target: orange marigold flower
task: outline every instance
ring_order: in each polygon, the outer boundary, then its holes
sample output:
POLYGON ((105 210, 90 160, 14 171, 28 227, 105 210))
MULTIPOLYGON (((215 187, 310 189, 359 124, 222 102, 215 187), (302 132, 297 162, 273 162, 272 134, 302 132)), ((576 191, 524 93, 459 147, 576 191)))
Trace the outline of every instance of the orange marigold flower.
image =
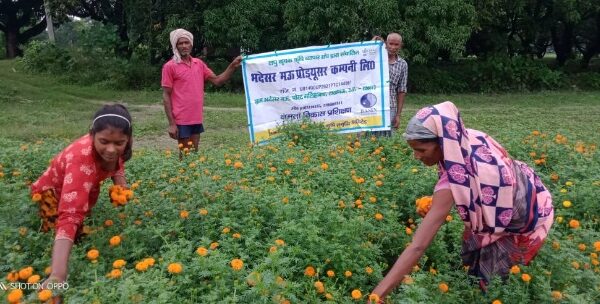
POLYGON ((122 271, 119 269, 114 269, 106 276, 109 278, 116 279, 121 277, 122 275, 122 271))
POLYGON ((515 265, 511 267, 510 272, 512 274, 516 274, 520 273, 520 269, 518 265, 515 265))
POLYGON ((594 249, 596 252, 600 252, 600 241, 597 241, 593 243, 594 249))
POLYGON ((32 200, 33 202, 37 202, 41 201, 42 197, 41 194, 37 193, 36 193, 32 196, 32 200))
POLYGON ((208 214, 208 210, 203 208, 204 209, 200 209, 199 212, 200 215, 204 216, 208 214))
POLYGON ((275 242, 275 244, 279 246, 283 246, 285 245, 285 241, 281 239, 276 239, 275 242))
POLYGON ((562 293, 559 291, 552 291, 551 294, 552 298, 556 300, 561 300, 563 297, 562 293))
POLYGON ((244 264, 242 260, 236 258, 231 261, 230 264, 233 269, 237 271, 241 270, 243 268, 243 264, 244 264))
POLYGON ((115 260, 112 265, 114 269, 115 268, 118 269, 124 267, 127 263, 126 261, 122 259, 117 259, 119 260, 115 260))
POLYGON ((223 227, 222 233, 224 234, 228 234, 230 232, 230 228, 229 227, 225 227, 224 229, 223 227))
POLYGON ((352 276, 352 272, 348 270, 344 272, 344 276, 349 278, 350 277, 352 276))
POLYGON ((29 278, 29 277, 33 275, 33 269, 30 265, 29 267, 21 268, 23 269, 19 270, 18 275, 20 280, 25 280, 29 278))
POLYGON ((530 275, 525 273, 523 274, 522 274, 521 278, 524 282, 528 283, 532 279, 530 275))
POLYGON ((109 227, 113 225, 114 223, 111 219, 107 219, 106 221, 105 219, 104 225, 105 227, 109 227))
POLYGON ((375 219, 379 221, 383 220, 384 217, 383 216, 381 213, 376 213, 375 215, 375 219))
POLYGON ((189 212, 185 210, 181 210, 183 211, 180 211, 180 218, 185 219, 187 219, 189 216, 189 212))
POLYGON ((365 266, 365 272, 370 275, 371 273, 372 275, 373 270, 372 268, 367 266, 366 268, 365 266))
POLYGON ((375 294, 376 293, 371 293, 369 296, 369 303, 377 304, 380 300, 380 299, 379 295, 375 294))
POLYGON ((208 250, 204 247, 199 247, 196 249, 196 253, 199 255, 204 257, 205 256, 208 254, 208 250))
POLYGON ((244 167, 242 162, 240 161, 236 161, 234 164, 234 168, 237 169, 242 169, 244 167))
POLYGON ((141 262, 136 263, 135 269, 140 272, 143 272, 147 270, 150 265, 145 261, 141 261, 141 262))
POLYGON ((12 304, 13 303, 19 303, 21 299, 23 296, 23 291, 20 289, 14 289, 12 290, 11 290, 7 297, 7 301, 12 304))
POLYGON ((445 283, 440 283, 438 286, 439 290, 443 293, 444 293, 448 292, 449 288, 447 284, 445 283))
POLYGON ((318 293, 320 294, 325 292, 324 284, 322 282, 318 281, 317 280, 314 284, 314 286, 317 292, 318 293))
POLYGON ((411 228, 407 227, 405 229, 407 235, 412 235, 413 232, 411 228))
POLYGON ((52 291, 47 289, 45 289, 37 293, 38 300, 42 301, 40 302, 45 302, 49 300, 52 296, 52 291))
POLYGON ((586 245, 582 243, 578 244, 578 249, 581 251, 585 251, 586 249, 586 245))
POLYGON ((329 270, 326 272, 327 276, 331 278, 335 276, 335 272, 333 270, 329 270))
POLYGON ((271 246, 269 250, 270 253, 275 253, 277 251, 277 247, 275 246, 271 246))
POLYGON ((573 219, 569 221, 569 227, 575 229, 579 228, 580 226, 580 224, 578 220, 573 219))
POLYGON ((239 233, 236 233, 232 234, 233 239, 234 238, 238 238, 237 239, 241 238, 241 234, 239 233))
POLYGON ((19 273, 16 271, 11 271, 13 272, 9 272, 6 277, 6 280, 10 282, 15 282, 19 280, 19 273))
POLYGON ((502 304, 501 300, 496 299, 496 300, 493 301, 492 304, 502 304))
POLYGON ((110 238, 109 242, 110 246, 116 246, 120 245, 121 241, 121 237, 117 235, 118 236, 114 236, 110 238))
POLYGON ((316 274, 315 269, 311 266, 309 266, 305 268, 304 275, 307 276, 311 277, 315 275, 316 274))
POLYGON ((360 290, 358 289, 354 289, 351 293, 351 295, 353 299, 358 300, 362 298, 362 294, 360 290))
POLYGON ((218 248, 219 244, 218 242, 212 242, 209 247, 211 250, 216 250, 214 249, 218 248))
POLYGON ((39 275, 34 275, 30 276, 27 280, 27 283, 33 284, 39 282, 41 278, 39 275))
POLYGON ((321 165, 321 169, 324 170, 328 170, 329 167, 327 163, 322 163, 321 165))
POLYGON ((183 267, 182 264, 178 263, 170 263, 167 268, 169 273, 174 274, 179 274, 183 271, 183 267))
POLYGON ((422 217, 424 217, 429 211, 431 207, 432 201, 432 197, 430 196, 425 196, 416 200, 416 210, 418 214, 422 217))

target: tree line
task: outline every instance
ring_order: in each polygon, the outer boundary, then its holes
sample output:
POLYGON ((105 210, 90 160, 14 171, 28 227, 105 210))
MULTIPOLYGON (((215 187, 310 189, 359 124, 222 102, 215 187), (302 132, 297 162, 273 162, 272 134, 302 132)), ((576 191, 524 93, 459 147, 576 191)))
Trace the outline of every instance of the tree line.
POLYGON ((600 53, 600 0, 326 0, 234 0, 226 1, 190 0, 0 0, 0 30, 4 35, 5 57, 13 58, 22 54, 23 46, 33 37, 43 32, 46 27, 45 5, 49 7, 55 27, 59 27, 69 23, 72 17, 88 18, 114 27, 115 42, 112 48, 116 56, 127 59, 135 54, 151 64, 161 63, 170 56, 169 33, 174 28, 183 27, 194 33, 196 54, 203 49, 208 50, 208 56, 227 58, 233 57, 242 51, 254 53, 312 45, 368 40, 374 35, 384 35, 390 32, 401 32, 405 45, 404 54, 410 61, 424 64, 441 61, 452 61, 469 56, 484 58, 495 56, 542 58, 549 52, 555 53, 557 66, 564 65, 568 60, 577 59, 583 68, 588 66, 592 58, 600 53))

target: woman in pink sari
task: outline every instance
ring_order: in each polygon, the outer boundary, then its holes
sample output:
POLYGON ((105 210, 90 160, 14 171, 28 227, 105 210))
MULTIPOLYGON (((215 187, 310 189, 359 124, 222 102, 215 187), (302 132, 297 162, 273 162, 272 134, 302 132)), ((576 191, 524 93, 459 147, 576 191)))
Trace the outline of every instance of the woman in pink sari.
POLYGON ((410 121, 404 136, 414 153, 414 157, 428 166, 438 165, 439 180, 435 186, 431 208, 419 226, 411 243, 403 252, 385 277, 372 292, 382 299, 394 289, 411 270, 428 247, 454 204, 464 224, 463 240, 461 253, 464 265, 469 267, 469 273, 480 278, 482 290, 493 275, 507 276, 511 267, 518 264, 527 265, 535 256, 541 247, 553 222, 552 197, 533 170, 524 163, 511 158, 502 146, 488 135, 480 131, 465 128, 459 112, 453 103, 445 102, 433 106, 422 108, 410 121))

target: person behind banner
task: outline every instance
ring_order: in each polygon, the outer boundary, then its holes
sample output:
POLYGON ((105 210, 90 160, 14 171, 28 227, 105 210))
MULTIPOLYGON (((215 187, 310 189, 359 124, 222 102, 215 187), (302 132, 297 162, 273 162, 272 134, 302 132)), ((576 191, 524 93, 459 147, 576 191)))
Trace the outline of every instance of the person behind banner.
POLYGON ((403 44, 401 35, 397 33, 391 33, 386 36, 385 42, 380 36, 374 36, 372 40, 384 41, 386 48, 388 55, 390 88, 390 113, 392 130, 388 131, 375 131, 370 133, 376 136, 392 136, 392 131, 398 129, 400 122, 401 114, 403 107, 407 90, 408 63, 397 54, 402 48, 403 44))
POLYGON ((45 232, 56 229, 55 238, 52 251, 51 274, 46 281, 57 282, 65 282, 68 274, 68 262, 72 247, 84 230, 82 229, 84 218, 89 215, 99 196, 101 183, 107 178, 111 178, 114 184, 127 189, 127 184, 124 172, 125 168, 124 163, 132 157, 132 124, 131 115, 123 105, 106 105, 96 112, 88 133, 76 140, 54 157, 47 169, 30 187, 32 197, 39 205, 39 212, 42 222, 41 230, 45 232))
POLYGON ((438 165, 439 179, 435 187, 430 209, 425 215, 412 240, 383 279, 372 292, 383 299, 400 283, 425 252, 454 205, 464 224, 461 253, 463 264, 468 267, 469 274, 478 277, 481 290, 485 290, 490 278, 495 275, 506 278, 511 267, 518 264, 527 265, 536 255, 542 246, 553 223, 554 212, 550 193, 533 170, 527 164, 511 158, 501 145, 484 132, 465 128, 459 111, 451 101, 423 108, 410 120, 403 136, 413 150, 415 158, 428 166, 438 165))
POLYGON ((236 57, 223 72, 217 76, 202 60, 191 56, 193 44, 193 35, 185 29, 176 29, 170 33, 170 41, 174 56, 163 67, 161 85, 163 89, 163 99, 164 109, 169 123, 168 133, 171 138, 177 139, 180 150, 180 159, 182 149, 193 149, 198 152, 200 133, 204 132, 203 120, 204 86, 206 80, 216 86, 220 86, 230 79, 232 75, 240 65, 242 60, 241 56, 236 57))

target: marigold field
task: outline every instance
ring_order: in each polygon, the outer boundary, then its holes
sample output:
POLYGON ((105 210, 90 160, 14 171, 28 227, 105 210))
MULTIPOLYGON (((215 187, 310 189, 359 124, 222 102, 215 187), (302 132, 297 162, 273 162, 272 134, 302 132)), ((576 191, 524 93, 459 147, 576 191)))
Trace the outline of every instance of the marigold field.
MULTIPOLYGON (((435 168, 428 168, 415 161, 407 144, 399 137, 379 140, 366 136, 326 134, 320 126, 310 124, 289 126, 284 129, 282 140, 262 146, 204 150, 184 156, 183 161, 178 161, 178 151, 137 150, 127 165, 127 176, 134 196, 127 202, 111 203, 108 183, 104 184, 101 197, 86 223, 86 234, 74 248, 70 260, 69 289, 63 293, 67 303, 315 303, 327 301, 338 303, 366 303, 371 291, 408 243, 421 220, 418 213, 427 209, 425 196, 430 195, 437 177, 435 168)), ((388 300, 392 303, 600 303, 600 224, 600 156, 596 146, 597 140, 545 130, 523 130, 502 142, 513 157, 525 161, 535 168, 553 195, 556 218, 552 231, 537 258, 528 266, 515 267, 506 281, 495 279, 483 294, 460 263, 460 238, 463 226, 454 211, 410 276, 388 300)), ((0 281, 7 285, 12 281, 43 280, 50 262, 53 233, 41 233, 37 205, 30 196, 27 185, 43 172, 50 158, 67 145, 68 141, 50 140, 34 142, 0 139, 0 198, 4 210, 0 230, 0 281)), ((20 292, 0 291, 3 301, 37 303, 50 297, 31 290, 20 292)))

